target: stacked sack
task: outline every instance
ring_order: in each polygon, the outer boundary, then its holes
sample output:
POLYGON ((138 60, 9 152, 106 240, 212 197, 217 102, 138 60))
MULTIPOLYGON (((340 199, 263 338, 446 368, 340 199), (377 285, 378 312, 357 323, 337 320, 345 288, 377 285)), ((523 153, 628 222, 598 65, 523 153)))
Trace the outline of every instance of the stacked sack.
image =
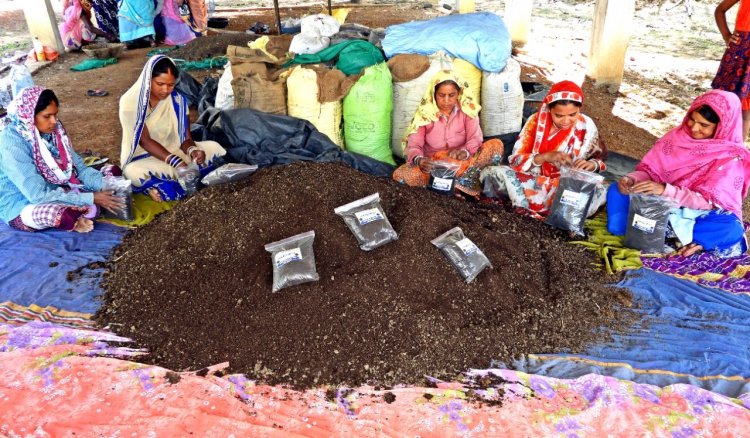
POLYGON ((287 100, 288 115, 310 121, 318 130, 343 149, 344 143, 341 131, 342 123, 342 98, 345 93, 337 92, 341 87, 345 87, 346 77, 340 70, 317 67, 295 66, 287 78, 287 87, 288 91, 287 100))
POLYGON ((391 114, 393 109, 392 80, 391 74, 386 63, 381 63, 365 69, 363 74, 352 87, 344 99, 343 104, 345 143, 348 151, 368 156, 387 163, 395 165, 391 152, 390 144, 391 134, 391 114))
POLYGON ((480 126, 485 137, 499 136, 505 134, 519 132, 522 127, 522 123, 524 100, 524 94, 520 79, 520 64, 514 59, 510 58, 502 71, 497 73, 487 72, 482 72, 480 126))

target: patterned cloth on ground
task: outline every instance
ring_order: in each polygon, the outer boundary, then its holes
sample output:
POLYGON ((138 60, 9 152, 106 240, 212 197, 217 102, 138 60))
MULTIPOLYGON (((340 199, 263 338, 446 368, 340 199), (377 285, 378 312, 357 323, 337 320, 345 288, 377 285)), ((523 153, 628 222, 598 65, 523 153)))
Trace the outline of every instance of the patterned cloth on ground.
POLYGON ((640 251, 624 247, 623 242, 623 237, 610 234, 607 230, 606 214, 602 212, 586 222, 588 236, 586 240, 573 242, 587 247, 597 252, 602 261, 602 265, 608 273, 613 273, 631 269, 637 269, 643 266, 662 273, 689 280, 710 288, 717 288, 733 293, 750 293, 750 255, 746 254, 736 257, 724 258, 709 252, 704 252, 688 257, 674 255, 653 257, 641 256, 640 251))
POLYGON ((435 382, 434 387, 398 387, 388 390, 376 390, 370 387, 313 389, 302 392, 256 384, 240 375, 198 377, 195 372, 174 373, 162 368, 103 356, 130 357, 139 351, 109 345, 123 340, 111 334, 62 328, 45 323, 15 327, 0 324, 0 409, 3 413, 0 429, 11 436, 29 431, 52 436, 73 432, 78 436, 125 436, 136 434, 216 436, 232 433, 239 436, 405 436, 439 437, 448 436, 695 436, 738 436, 745 432, 750 419, 749 398, 732 399, 681 383, 664 388, 593 375, 567 380, 536 376, 508 370, 480 370, 469 373, 465 382, 435 382))
MULTIPOLYGON (((482 169, 488 166, 497 165, 502 161, 503 149, 503 145, 501 141, 497 139, 492 139, 485 142, 476 153, 467 160, 455 160, 448 157, 448 152, 444 151, 438 152, 433 158, 438 160, 453 162, 461 166, 457 172, 456 185, 456 189, 475 197, 480 195, 481 189, 479 182, 479 175, 482 169)), ((395 181, 416 187, 427 187, 429 179, 429 174, 423 173, 418 166, 413 166, 408 164, 404 164, 395 170, 392 177, 395 181)))

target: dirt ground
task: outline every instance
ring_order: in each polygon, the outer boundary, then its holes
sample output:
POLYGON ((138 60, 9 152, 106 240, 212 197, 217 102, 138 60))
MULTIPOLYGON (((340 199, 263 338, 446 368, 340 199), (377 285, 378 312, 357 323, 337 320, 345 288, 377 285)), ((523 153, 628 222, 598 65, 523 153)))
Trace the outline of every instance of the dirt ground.
POLYGON ((105 281, 106 295, 96 321, 134 339, 151 353, 147 360, 175 370, 194 370, 229 360, 232 372, 241 372, 270 383, 288 383, 294 386, 423 383, 424 375, 451 379, 470 367, 487 368, 493 359, 507 363, 523 354, 576 351, 591 341, 604 342, 610 332, 629 325, 629 293, 605 285, 614 280, 593 266, 594 253, 569 243, 566 235, 541 223, 495 206, 467 202, 400 185, 389 179, 377 178, 338 164, 295 164, 264 169, 244 182, 207 189, 129 235, 117 251, 105 281), (309 230, 315 230, 314 253, 320 280, 272 293, 272 258, 263 245, 309 230), (378 191, 383 207, 399 238, 370 252, 362 251, 342 219, 332 213, 334 208, 378 191), (493 264, 468 285, 430 240, 457 225, 479 246, 493 264))

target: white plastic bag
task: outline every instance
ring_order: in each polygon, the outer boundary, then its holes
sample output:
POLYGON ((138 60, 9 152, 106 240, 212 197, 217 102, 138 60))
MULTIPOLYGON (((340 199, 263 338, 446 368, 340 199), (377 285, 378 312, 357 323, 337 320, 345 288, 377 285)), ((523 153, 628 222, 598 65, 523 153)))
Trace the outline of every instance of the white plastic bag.
POLYGON ((317 14, 304 17, 300 20, 301 33, 306 34, 314 34, 325 37, 330 37, 339 32, 340 25, 336 19, 329 15, 323 14, 317 14))
POLYGON ((232 182, 239 181, 250 176, 258 169, 258 165, 251 165, 239 163, 229 163, 219 167, 206 175, 201 181, 204 185, 209 186, 232 182))
POLYGON ((233 75, 231 65, 231 61, 228 61, 225 66, 225 69, 218 82, 218 87, 215 102, 215 107, 220 110, 229 110, 234 108, 234 92, 232 86, 233 75))
POLYGON ((330 44, 330 38, 312 34, 299 33, 293 37, 292 41, 289 48, 289 52, 296 54, 315 54, 327 48, 330 44))
POLYGON ((326 48, 330 45, 330 37, 336 34, 339 30, 340 25, 333 17, 323 14, 317 14, 304 17, 300 20, 301 32, 293 37, 288 51, 297 54, 315 54, 326 48))

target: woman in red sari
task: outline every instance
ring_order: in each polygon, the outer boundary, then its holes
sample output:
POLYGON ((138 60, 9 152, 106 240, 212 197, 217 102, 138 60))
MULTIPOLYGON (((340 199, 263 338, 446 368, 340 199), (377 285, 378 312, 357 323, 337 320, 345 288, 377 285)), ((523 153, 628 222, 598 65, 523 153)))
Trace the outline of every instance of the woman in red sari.
MULTIPOLYGON (((554 84, 543 101, 539 112, 528 119, 515 145, 513 153, 509 158, 509 166, 491 166, 484 169, 480 176, 485 197, 508 197, 513 205, 527 210, 535 216, 544 216, 548 213, 559 183, 560 167, 566 165, 593 172, 601 172, 605 170, 606 149, 599 139, 598 132, 592 120, 581 112, 584 96, 579 86, 569 80, 554 84)), ((596 191, 589 213, 595 212, 606 198, 606 190, 602 187, 596 191)))

